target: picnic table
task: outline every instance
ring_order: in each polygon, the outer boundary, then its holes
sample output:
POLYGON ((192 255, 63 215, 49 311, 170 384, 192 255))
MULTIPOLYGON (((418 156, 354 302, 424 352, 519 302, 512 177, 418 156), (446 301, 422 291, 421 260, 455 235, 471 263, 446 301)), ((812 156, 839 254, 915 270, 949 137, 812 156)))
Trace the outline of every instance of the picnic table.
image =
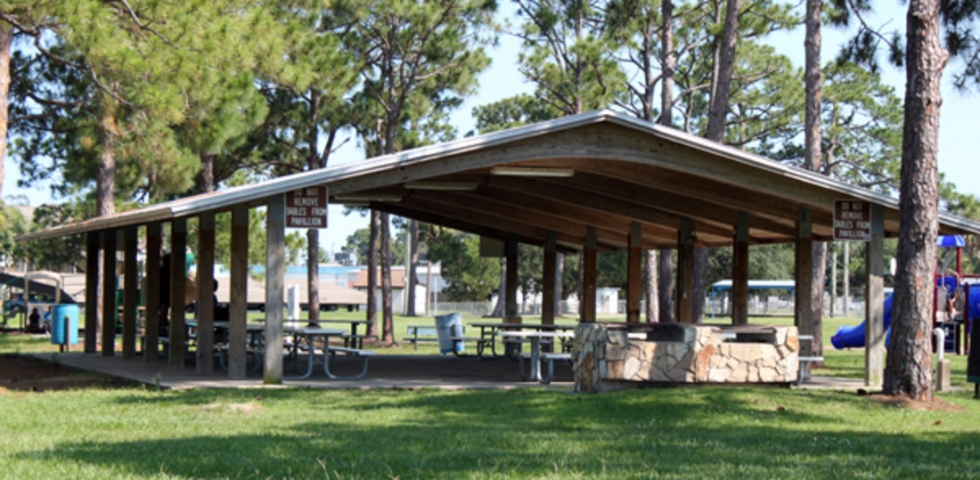
MULTIPOLYGON (((480 329, 480 343, 490 343, 492 355, 495 357, 500 357, 504 355, 496 353, 495 342, 496 336, 504 331, 526 331, 524 330, 543 332, 567 332, 574 329, 576 325, 561 325, 537 323, 515 323, 493 322, 472 322, 467 325, 480 329)), ((570 338, 572 335, 562 338, 570 338)), ((518 342, 522 339, 516 339, 518 342)))
POLYGON ((305 341, 308 351, 308 359, 306 371, 297 376, 282 377, 285 380, 300 380, 309 378, 312 373, 314 365, 322 363, 328 377, 333 378, 329 370, 329 343, 330 337, 343 337, 346 331, 339 329, 331 329, 312 327, 286 327, 283 332, 292 335, 294 340, 290 346, 290 356, 298 362, 298 358, 301 342, 305 341), (317 338, 323 338, 323 346, 324 359, 321 363, 316 360, 316 351, 314 341, 317 338))
POLYGON ((321 319, 316 323, 321 324, 350 324, 350 333, 343 336, 345 347, 362 349, 363 347, 363 340, 366 335, 358 335, 358 329, 359 325, 368 325, 368 320, 344 319, 321 319))
POLYGON ((565 339, 574 337, 574 333, 567 331, 502 331, 496 334, 505 339, 510 338, 524 340, 529 340, 531 345, 529 374, 526 375, 523 366, 523 356, 518 357, 521 359, 520 370, 521 377, 526 381, 533 380, 542 383, 550 383, 553 373, 553 363, 555 359, 564 359, 566 355, 571 356, 563 353, 557 354, 547 354, 545 358, 548 362, 548 376, 543 380, 540 367, 542 356, 540 345, 542 339, 565 339))

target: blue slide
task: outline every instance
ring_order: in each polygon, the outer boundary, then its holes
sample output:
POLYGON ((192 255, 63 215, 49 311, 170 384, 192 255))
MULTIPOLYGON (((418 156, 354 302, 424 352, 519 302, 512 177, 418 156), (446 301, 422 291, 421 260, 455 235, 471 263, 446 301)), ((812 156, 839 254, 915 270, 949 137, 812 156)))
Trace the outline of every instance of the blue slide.
MULTIPOLYGON (((853 348, 865 346, 865 328, 866 320, 855 326, 842 326, 830 340, 835 349, 853 348)), ((890 337, 890 331, 889 329, 892 317, 892 307, 894 292, 884 300, 884 327, 888 333, 888 337, 890 337)))
MULTIPOLYGON (((836 349, 865 347, 865 321, 855 326, 842 326, 831 339, 831 342, 836 349)), ((980 318, 980 285, 973 284, 970 290, 970 298, 967 307, 969 310, 971 319, 980 318)), ((892 318, 892 305, 894 293, 886 298, 884 302, 884 328, 888 331, 892 318)), ((956 277, 946 277, 937 279, 937 284, 945 283, 947 285, 952 285, 954 290, 956 287, 956 277)), ((886 339, 886 345, 890 334, 889 330, 886 339)))

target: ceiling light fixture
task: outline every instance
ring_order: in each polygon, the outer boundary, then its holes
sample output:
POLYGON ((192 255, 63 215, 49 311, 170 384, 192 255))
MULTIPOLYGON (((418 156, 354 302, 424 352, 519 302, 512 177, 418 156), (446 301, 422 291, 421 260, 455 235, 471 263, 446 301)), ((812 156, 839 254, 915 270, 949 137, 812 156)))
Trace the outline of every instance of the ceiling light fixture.
POLYGON ((367 194, 361 195, 354 194, 350 195, 338 195, 334 197, 334 201, 341 203, 356 202, 398 202, 402 200, 402 195, 396 194, 367 194))
POLYGON ((540 177, 550 177, 565 178, 574 176, 575 170, 570 168, 529 167, 495 167, 490 172, 492 175, 505 176, 540 177))
POLYGON ((409 189, 440 191, 471 191, 476 190, 478 186, 476 183, 458 182, 423 181, 422 181, 416 182, 407 182, 404 186, 409 189))

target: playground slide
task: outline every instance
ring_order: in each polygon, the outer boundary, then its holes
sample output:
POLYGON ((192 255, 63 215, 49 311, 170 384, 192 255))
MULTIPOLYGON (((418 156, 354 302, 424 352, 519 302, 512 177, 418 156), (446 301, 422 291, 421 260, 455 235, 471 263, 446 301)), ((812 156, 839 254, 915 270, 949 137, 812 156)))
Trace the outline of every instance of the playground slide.
MULTIPOLYGON (((831 338, 831 342, 836 349, 863 347, 865 346, 865 321, 855 326, 842 326, 835 335, 831 338)), ((971 319, 980 318, 980 285, 975 284, 971 285, 969 302, 967 302, 967 306, 971 319)), ((889 330, 892 315, 892 309, 893 293, 884 300, 884 329, 889 330)))
MULTIPOLYGON (((853 348, 865 346, 865 328, 866 320, 855 326, 842 326, 830 340, 835 349, 853 348)), ((884 300, 884 328, 888 331, 892 318, 892 307, 894 292, 884 300)))

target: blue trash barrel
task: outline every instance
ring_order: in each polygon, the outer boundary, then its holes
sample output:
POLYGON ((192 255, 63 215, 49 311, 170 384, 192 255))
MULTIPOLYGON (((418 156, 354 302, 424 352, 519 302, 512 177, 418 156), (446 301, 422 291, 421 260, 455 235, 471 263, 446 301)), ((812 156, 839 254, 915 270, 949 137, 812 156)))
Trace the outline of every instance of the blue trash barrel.
POLYGON ((78 343, 78 326, 79 308, 78 304, 54 304, 52 310, 51 335, 51 343, 59 345, 73 345, 78 343), (69 319, 66 332, 65 331, 66 324, 65 319, 66 315, 69 319), (66 334, 67 332, 67 343, 66 340, 66 334))
POLYGON ((462 319, 460 313, 452 313, 450 314, 436 316, 435 318, 439 348, 442 354, 452 353, 455 347, 456 354, 464 352, 463 342, 454 342, 451 337, 461 337, 463 333, 462 319))

